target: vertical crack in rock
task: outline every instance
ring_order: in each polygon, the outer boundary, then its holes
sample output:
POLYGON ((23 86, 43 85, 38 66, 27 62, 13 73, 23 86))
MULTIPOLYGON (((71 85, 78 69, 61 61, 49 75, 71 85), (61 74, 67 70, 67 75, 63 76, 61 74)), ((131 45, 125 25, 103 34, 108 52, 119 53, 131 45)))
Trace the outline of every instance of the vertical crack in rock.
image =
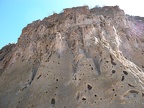
POLYGON ((95 69, 97 70, 99 76, 100 74, 101 76, 100 64, 100 62, 94 58, 93 60, 95 65, 95 69))
POLYGON ((116 65, 116 63, 115 63, 113 58, 111 54, 110 55, 112 65, 116 65))
POLYGON ((37 59, 36 61, 33 62, 35 62, 31 70, 31 74, 30 79, 28 83, 30 86, 35 77, 37 73, 40 63, 37 59))
POLYGON ((73 74, 75 74, 77 71, 78 63, 73 63, 73 68, 72 66, 73 70, 73 74))

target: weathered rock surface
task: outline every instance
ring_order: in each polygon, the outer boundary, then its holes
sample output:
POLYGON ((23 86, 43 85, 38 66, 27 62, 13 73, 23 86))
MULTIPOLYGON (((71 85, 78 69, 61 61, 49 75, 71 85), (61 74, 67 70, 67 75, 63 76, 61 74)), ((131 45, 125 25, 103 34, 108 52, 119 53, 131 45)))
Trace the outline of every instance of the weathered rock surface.
POLYGON ((90 9, 86 6, 83 7, 79 7, 68 9, 64 9, 63 13, 53 15, 43 19, 42 21, 38 20, 30 24, 22 30, 22 33, 16 45, 9 45, 0 50, 0 108, 143 108, 144 106, 144 33, 144 18, 125 15, 124 11, 117 6, 109 6, 90 9))

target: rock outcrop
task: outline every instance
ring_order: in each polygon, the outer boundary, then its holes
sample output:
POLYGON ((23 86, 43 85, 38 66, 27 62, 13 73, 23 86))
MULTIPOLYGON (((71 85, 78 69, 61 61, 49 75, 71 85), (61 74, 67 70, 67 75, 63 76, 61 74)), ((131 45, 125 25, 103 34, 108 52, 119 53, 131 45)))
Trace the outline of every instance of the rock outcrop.
POLYGON ((42 20, 38 20, 33 22, 23 29, 20 37, 15 45, 13 44, 6 46, 0 50, 0 108, 117 108, 144 108, 144 34, 144 18, 140 17, 125 15, 124 11, 117 6, 112 6, 98 7, 91 9, 86 6, 83 7, 77 7, 68 9, 64 9, 64 12, 47 17, 42 20))

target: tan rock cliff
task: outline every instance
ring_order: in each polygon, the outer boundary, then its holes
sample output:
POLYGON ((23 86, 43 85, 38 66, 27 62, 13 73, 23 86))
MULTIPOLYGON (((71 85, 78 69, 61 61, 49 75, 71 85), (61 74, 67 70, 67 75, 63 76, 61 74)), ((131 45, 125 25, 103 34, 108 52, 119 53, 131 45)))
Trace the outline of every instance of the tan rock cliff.
POLYGON ((57 14, 56 13, 51 16, 44 18, 42 21, 38 20, 28 25, 23 29, 20 37, 15 45, 11 44, 5 47, 0 50, 0 108, 143 108, 144 106, 144 33, 144 18, 126 15, 118 6, 107 6, 90 9, 86 6, 83 7, 77 7, 66 9, 65 8, 63 13, 57 14))

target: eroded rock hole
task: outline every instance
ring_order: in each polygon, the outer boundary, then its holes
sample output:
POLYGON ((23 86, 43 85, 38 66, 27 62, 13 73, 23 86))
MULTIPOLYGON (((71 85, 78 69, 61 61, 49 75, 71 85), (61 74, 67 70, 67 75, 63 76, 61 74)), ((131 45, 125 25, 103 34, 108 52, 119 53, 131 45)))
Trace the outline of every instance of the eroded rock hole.
POLYGON ((86 100, 86 98, 82 98, 82 100, 86 100))
POLYGON ((113 74, 117 71, 114 70, 112 70, 112 74, 113 74))
POLYGON ((122 75, 121 81, 124 81, 125 77, 123 76, 122 75))
POLYGON ((126 98, 132 98, 137 96, 139 92, 135 90, 131 90, 127 92, 124 96, 126 98))
POLYGON ((88 84, 87 86, 88 90, 91 90, 92 88, 92 86, 88 84))
POLYGON ((134 93, 138 94, 139 92, 135 90, 131 90, 128 92, 133 93, 134 93))
POLYGON ((127 75, 128 75, 128 72, 127 71, 123 71, 124 74, 127 75))
POLYGON ((128 84, 128 86, 132 87, 136 87, 130 84, 128 84))
POLYGON ((79 100, 80 94, 78 92, 76 99, 79 100))
POLYGON ((41 76, 41 73, 37 78, 38 80, 41 76))
POLYGON ((93 67, 91 67, 91 70, 93 70, 93 67))
POLYGON ((144 93, 142 93, 142 97, 144 97, 144 93))
POLYGON ((52 107, 56 106, 55 105, 55 100, 56 99, 52 98, 51 103, 52 107))
POLYGON ((106 61, 107 64, 109 61, 106 61))

